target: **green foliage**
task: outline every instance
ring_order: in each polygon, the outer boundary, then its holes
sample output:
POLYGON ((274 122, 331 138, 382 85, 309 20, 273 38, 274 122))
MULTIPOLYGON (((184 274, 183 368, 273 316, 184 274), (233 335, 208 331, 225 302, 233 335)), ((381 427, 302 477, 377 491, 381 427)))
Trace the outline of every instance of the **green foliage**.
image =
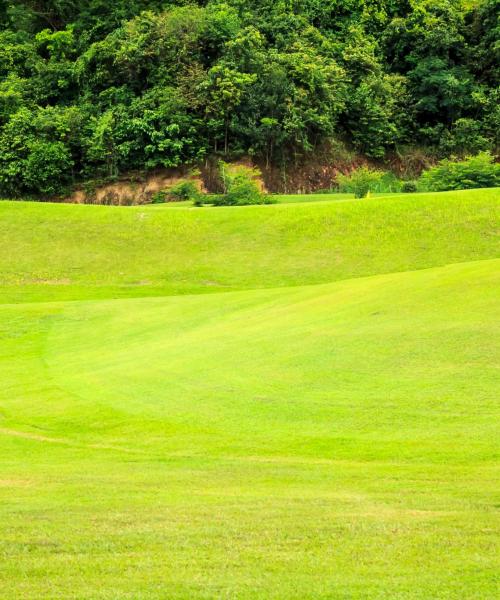
POLYGON ((67 147, 61 142, 52 142, 36 141, 30 145, 29 153, 24 164, 23 180, 27 188, 48 196, 60 193, 62 191, 65 180, 68 180, 73 163, 67 147))
POLYGON ((385 174, 383 171, 372 169, 366 166, 363 166, 346 175, 338 175, 338 181, 341 191, 346 192, 354 193, 356 198, 364 198, 376 190, 377 186, 381 181, 385 174))
POLYGON ((404 193, 413 193, 417 192, 418 188, 417 183, 414 181, 406 181, 402 184, 401 191, 404 193))
POLYGON ((463 156, 469 154, 474 154, 491 149, 492 143, 484 134, 484 124, 476 120, 468 118, 460 118, 452 125, 451 129, 444 132, 440 141, 440 148, 443 154, 450 155, 463 156))
POLYGON ((72 171, 74 164, 71 148, 75 131, 79 124, 79 118, 73 109, 58 109, 50 108, 31 111, 25 107, 15 112, 0 133, 0 192, 6 195, 18 196, 22 194, 34 195, 39 194, 46 196, 61 193, 72 178, 72 171))
POLYGON ((398 75, 385 75, 379 74, 366 77, 351 95, 348 106, 350 134, 355 145, 368 156, 375 158, 384 158, 387 148, 392 148, 405 138, 408 131, 409 116, 406 109, 409 99, 406 88, 405 78, 398 75))
POLYGON ((217 206, 238 206, 256 204, 273 204, 275 200, 261 191, 257 179, 261 174, 259 170, 242 165, 230 165, 221 160, 219 163, 219 174, 223 190, 223 193, 215 197, 213 203, 217 206))
POLYGON ((167 190, 166 194, 169 201, 196 201, 199 195, 200 195, 200 191, 195 181, 191 180, 182 180, 167 190))
POLYGON ((93 120, 92 125, 92 132, 88 144, 87 158, 92 162, 106 164, 106 174, 111 177, 118 175, 118 163, 119 153, 117 141, 116 120, 113 110, 109 110, 93 120))
POLYGON ((422 188, 431 191, 462 190, 464 189, 485 188, 500 186, 500 164, 496 163, 493 156, 487 152, 482 152, 475 156, 471 156, 462 161, 457 161, 446 159, 442 160, 438 165, 424 172, 421 177, 420 182, 422 188))
POLYGON ((167 191, 165 190, 161 190, 154 193, 151 198, 151 203, 154 204, 162 204, 166 202, 167 200, 167 191))
POLYGON ((389 194, 401 192, 402 183, 400 179, 393 173, 389 171, 384 172, 380 172, 383 173, 377 183, 373 187, 374 193, 389 194))
POLYGON ((500 145, 500 100, 498 90, 498 0, 464 3, 453 0, 398 2, 391 0, 334 1, 304 0, 297 2, 193 0, 117 0, 111 4, 102 0, 1 0, 0 5, 0 136, 4 146, 0 151, 0 192, 42 194, 48 187, 35 177, 24 183, 19 177, 33 139, 64 143, 71 157, 65 172, 54 170, 55 187, 90 177, 114 177, 125 171, 176 167, 206 159, 210 154, 228 161, 246 155, 285 170, 330 146, 333 140, 342 140, 350 150, 382 161, 408 147, 422 147, 441 157, 463 156, 485 150, 496 152, 500 145), (45 112, 67 122, 68 138, 53 130, 40 115, 45 112), (24 110, 31 114, 28 139, 14 131, 24 110))

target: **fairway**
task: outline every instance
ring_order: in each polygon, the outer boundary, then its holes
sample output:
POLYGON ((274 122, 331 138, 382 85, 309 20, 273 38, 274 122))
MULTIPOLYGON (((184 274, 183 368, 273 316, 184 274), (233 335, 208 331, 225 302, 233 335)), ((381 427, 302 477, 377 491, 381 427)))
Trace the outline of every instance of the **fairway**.
POLYGON ((211 208, 117 207, 8 202, 0 202, 0 302, 18 302, 156 296, 207 293, 323 283, 378 274, 409 271, 454 263, 499 257, 498 226, 500 211, 500 189, 487 189, 430 194, 418 194, 382 199, 286 204, 270 206, 211 208))
POLYGON ((499 189, 365 199, 330 200, 240 208, 107 207, 1 202, 0 212, 0 598, 92 600, 228 599, 491 600, 498 594, 499 296, 500 286, 499 189))

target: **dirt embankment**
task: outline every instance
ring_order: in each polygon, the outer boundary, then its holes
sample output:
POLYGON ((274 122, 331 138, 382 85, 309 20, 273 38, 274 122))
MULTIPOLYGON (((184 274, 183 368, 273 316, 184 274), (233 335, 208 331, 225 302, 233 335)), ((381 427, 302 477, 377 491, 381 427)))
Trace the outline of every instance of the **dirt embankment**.
POLYGON ((120 205, 124 206, 145 204, 150 203, 157 193, 170 188, 183 179, 190 178, 196 180, 201 190, 204 186, 201 177, 192 175, 184 169, 158 171, 147 174, 132 173, 121 176, 115 181, 109 182, 89 182, 76 188, 73 192, 65 201, 71 203, 109 205, 120 205))
MULTIPOLYGON (((200 191, 215 193, 220 192, 220 180, 216 161, 208 161, 196 169, 183 168, 157 171, 149 173, 134 173, 124 174, 114 181, 90 181, 76 187, 71 195, 61 200, 70 203, 126 206, 146 204, 151 203, 158 192, 166 191, 181 181, 189 179, 195 182, 200 191)), ((263 192, 271 189, 267 187, 264 176, 258 178, 258 182, 263 192)), ((233 162, 250 167, 256 166, 248 158, 233 162)))
MULTIPOLYGON (((253 162, 249 157, 234 162, 259 169, 262 175, 260 179, 261 190, 273 193, 309 193, 334 187, 338 174, 347 173, 364 164, 370 164, 375 167, 393 171, 397 175, 407 178, 415 177, 433 162, 427 154, 415 152, 402 156, 393 155, 385 164, 371 162, 358 155, 344 152, 337 156, 323 155, 313 157, 309 160, 281 167, 268 165, 263 162, 253 162)), ((88 182, 77 187, 70 196, 61 200, 68 203, 113 205, 137 205, 150 203, 158 192, 166 191, 180 181, 187 178, 195 181, 201 191, 213 193, 220 192, 220 179, 218 175, 218 160, 213 158, 200 165, 194 171, 188 167, 144 173, 136 173, 124 174, 114 181, 102 182, 88 182)))

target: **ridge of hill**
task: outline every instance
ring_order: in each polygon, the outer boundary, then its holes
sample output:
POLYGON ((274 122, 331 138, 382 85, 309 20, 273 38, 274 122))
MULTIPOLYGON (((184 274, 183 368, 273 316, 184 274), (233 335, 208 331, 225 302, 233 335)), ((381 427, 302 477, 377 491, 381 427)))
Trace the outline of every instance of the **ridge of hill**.
POLYGON ((500 189, 490 189, 400 196, 359 201, 307 203, 257 207, 225 208, 114 207, 0 202, 0 303, 15 302, 172 295, 311 284, 497 257, 499 253, 498 228, 500 217, 500 189))

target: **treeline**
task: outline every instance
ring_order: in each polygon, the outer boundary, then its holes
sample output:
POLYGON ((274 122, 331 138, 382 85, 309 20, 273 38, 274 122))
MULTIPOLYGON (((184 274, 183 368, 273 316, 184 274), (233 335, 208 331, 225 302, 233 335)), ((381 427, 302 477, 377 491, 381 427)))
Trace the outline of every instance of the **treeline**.
POLYGON ((419 147, 438 157, 495 150, 499 147, 500 115, 499 69, 500 61, 500 0, 469 1, 459 0, 237 0, 192 2, 152 0, 0 0, 0 193, 5 196, 60 193, 72 182, 96 176, 113 177, 123 172, 196 163, 213 154, 227 158, 249 155, 278 166, 297 162, 328 146, 348 148, 382 162, 389 154, 419 147))

